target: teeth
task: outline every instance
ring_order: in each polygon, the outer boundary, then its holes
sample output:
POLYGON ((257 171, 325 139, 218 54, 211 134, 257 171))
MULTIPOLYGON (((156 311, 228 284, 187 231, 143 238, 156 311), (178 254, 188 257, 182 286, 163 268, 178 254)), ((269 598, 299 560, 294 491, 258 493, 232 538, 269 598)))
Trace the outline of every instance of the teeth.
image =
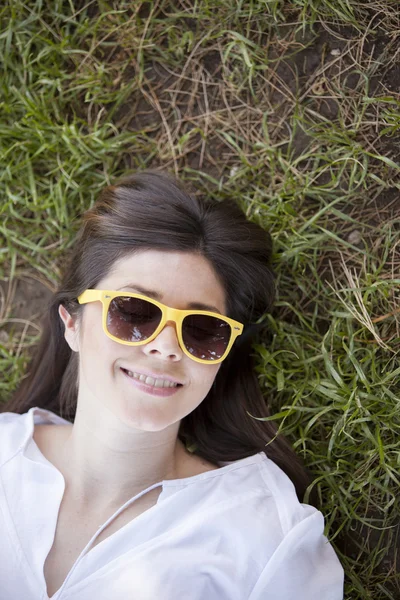
POLYGON ((155 379, 153 377, 147 376, 130 371, 126 371, 129 376, 145 383, 154 387, 177 387, 179 384, 164 380, 159 378, 155 379))

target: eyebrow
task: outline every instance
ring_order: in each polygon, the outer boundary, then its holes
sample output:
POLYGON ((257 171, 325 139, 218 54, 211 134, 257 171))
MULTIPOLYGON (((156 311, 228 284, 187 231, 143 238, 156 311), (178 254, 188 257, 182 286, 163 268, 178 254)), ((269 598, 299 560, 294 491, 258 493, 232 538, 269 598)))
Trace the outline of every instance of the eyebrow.
MULTIPOLYGON (((162 295, 157 292, 150 290, 145 289, 140 286, 136 284, 128 284, 120 288, 117 288, 116 292, 117 291, 127 288, 129 288, 135 291, 140 294, 150 297, 161 302, 162 295)), ((189 309, 204 310, 221 314, 221 311, 214 306, 209 305, 197 302, 192 302, 187 305, 189 309)))

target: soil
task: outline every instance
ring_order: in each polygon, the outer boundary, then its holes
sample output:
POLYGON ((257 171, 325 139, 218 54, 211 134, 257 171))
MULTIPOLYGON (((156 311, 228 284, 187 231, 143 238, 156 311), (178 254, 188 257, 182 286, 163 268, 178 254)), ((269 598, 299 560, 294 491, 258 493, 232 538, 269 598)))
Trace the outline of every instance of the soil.
MULTIPOLYGON (((46 310, 46 306, 51 297, 52 291, 41 281, 32 275, 32 276, 25 275, 15 279, 13 282, 0 281, 0 319, 7 319, 7 323, 0 328, 0 343, 7 343, 11 335, 20 333, 27 327, 28 323, 32 323, 39 324, 46 310), (22 322, 15 322, 16 318, 22 322)), ((30 326, 27 333, 33 335, 37 333, 37 328, 30 326)))

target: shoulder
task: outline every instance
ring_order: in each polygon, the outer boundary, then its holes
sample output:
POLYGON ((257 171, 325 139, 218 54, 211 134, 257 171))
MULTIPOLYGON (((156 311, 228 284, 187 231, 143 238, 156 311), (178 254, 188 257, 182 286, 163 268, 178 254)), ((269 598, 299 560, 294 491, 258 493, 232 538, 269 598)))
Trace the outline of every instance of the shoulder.
POLYGON ((323 514, 313 506, 300 503, 292 483, 283 471, 268 459, 261 464, 262 476, 271 495, 275 512, 270 523, 259 575, 251 594, 248 600, 264 600, 274 590, 274 598, 280 599, 295 598, 297 600, 308 600, 316 598, 327 600, 343 600, 344 571, 334 550, 324 533, 325 523, 323 514), (269 542, 270 530, 274 532, 272 544, 269 542))
POLYGON ((293 483, 283 470, 279 467, 263 453, 259 465, 260 476, 262 479, 268 492, 273 498, 278 510, 283 533, 285 534, 298 524, 301 521, 312 515, 318 515, 317 519, 322 517, 321 513, 313 506, 301 503, 299 500, 293 483))
POLYGON ((251 539, 251 547, 254 539, 257 544, 248 550, 255 550, 253 556, 257 553, 258 579, 249 600, 263 600, 273 590, 276 598, 295 598, 299 600, 308 600, 312 598, 324 598, 324 600, 343 600, 343 571, 335 552, 324 534, 325 521, 322 513, 313 506, 301 503, 298 498, 293 484, 287 475, 263 453, 257 462, 258 474, 254 474, 255 488, 259 487, 259 494, 255 493, 246 506, 241 506, 237 518, 241 513, 247 515, 244 519, 247 530, 242 530, 243 541, 251 539), (289 581, 287 575, 290 571, 291 576, 289 581))
POLYGON ((36 425, 40 427, 40 423, 65 423, 67 422, 50 411, 37 407, 33 407, 25 413, 21 414, 9 412, 0 413, 0 467, 15 456, 19 452, 24 449, 33 437, 36 425))
MULTIPOLYGON (((339 600, 343 576, 336 555, 324 536, 324 517, 316 508, 299 502, 293 484, 284 472, 264 454, 260 454, 230 463, 219 469, 207 472, 183 482, 171 482, 169 487, 178 488, 175 504, 170 510, 175 514, 179 513, 180 524, 190 532, 190 540, 197 539, 203 544, 217 544, 219 556, 224 556, 236 566, 243 586, 243 597, 248 598, 255 583, 257 592, 250 598, 260 600, 276 592, 276 598, 296 598, 296 585, 289 585, 288 572, 292 573, 294 580, 298 577, 310 592, 309 598, 323 598, 327 600, 339 600), (324 590, 329 590, 332 583, 335 595, 324 594, 324 590), (324 576, 327 571, 333 573, 333 580, 324 576), (311 572, 314 565, 316 573, 311 572), (182 510, 177 511, 178 504, 182 510), (312 579, 312 585, 307 582, 312 579)), ((171 522, 176 518, 171 513, 171 522)))
POLYGON ((14 456, 23 446, 26 439, 29 434, 30 410, 28 413, 20 414, 8 412, 2 413, 0 415, 0 466, 2 465, 14 456))
POLYGON ((225 481, 228 494, 239 499, 241 495, 249 499, 242 504, 248 509, 253 508, 254 519, 266 519, 270 522, 272 513, 276 524, 280 529, 283 537, 301 521, 318 512, 314 507, 301 503, 298 499, 294 485, 284 471, 273 462, 263 451, 253 456, 230 464, 231 471, 225 481))
POLYGON ((294 486, 286 474, 262 452, 244 459, 225 464, 220 468, 209 470, 198 475, 187 479, 164 482, 167 496, 179 489, 181 502, 190 508, 188 518, 198 518, 201 523, 204 518, 225 537, 229 537, 242 548, 248 547, 250 551, 254 551, 254 556, 260 557, 273 551, 296 525, 313 515, 318 527, 323 529, 323 517, 314 507, 299 503, 294 486))

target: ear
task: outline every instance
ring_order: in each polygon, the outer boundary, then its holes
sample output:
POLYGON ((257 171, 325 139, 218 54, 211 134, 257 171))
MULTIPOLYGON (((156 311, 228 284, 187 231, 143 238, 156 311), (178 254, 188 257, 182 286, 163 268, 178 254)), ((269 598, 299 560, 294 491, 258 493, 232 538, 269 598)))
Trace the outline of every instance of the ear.
POLYGON ((68 312, 64 306, 60 303, 58 310, 60 317, 64 324, 65 328, 64 337, 70 347, 72 351, 79 352, 79 329, 77 319, 72 317, 68 312))

